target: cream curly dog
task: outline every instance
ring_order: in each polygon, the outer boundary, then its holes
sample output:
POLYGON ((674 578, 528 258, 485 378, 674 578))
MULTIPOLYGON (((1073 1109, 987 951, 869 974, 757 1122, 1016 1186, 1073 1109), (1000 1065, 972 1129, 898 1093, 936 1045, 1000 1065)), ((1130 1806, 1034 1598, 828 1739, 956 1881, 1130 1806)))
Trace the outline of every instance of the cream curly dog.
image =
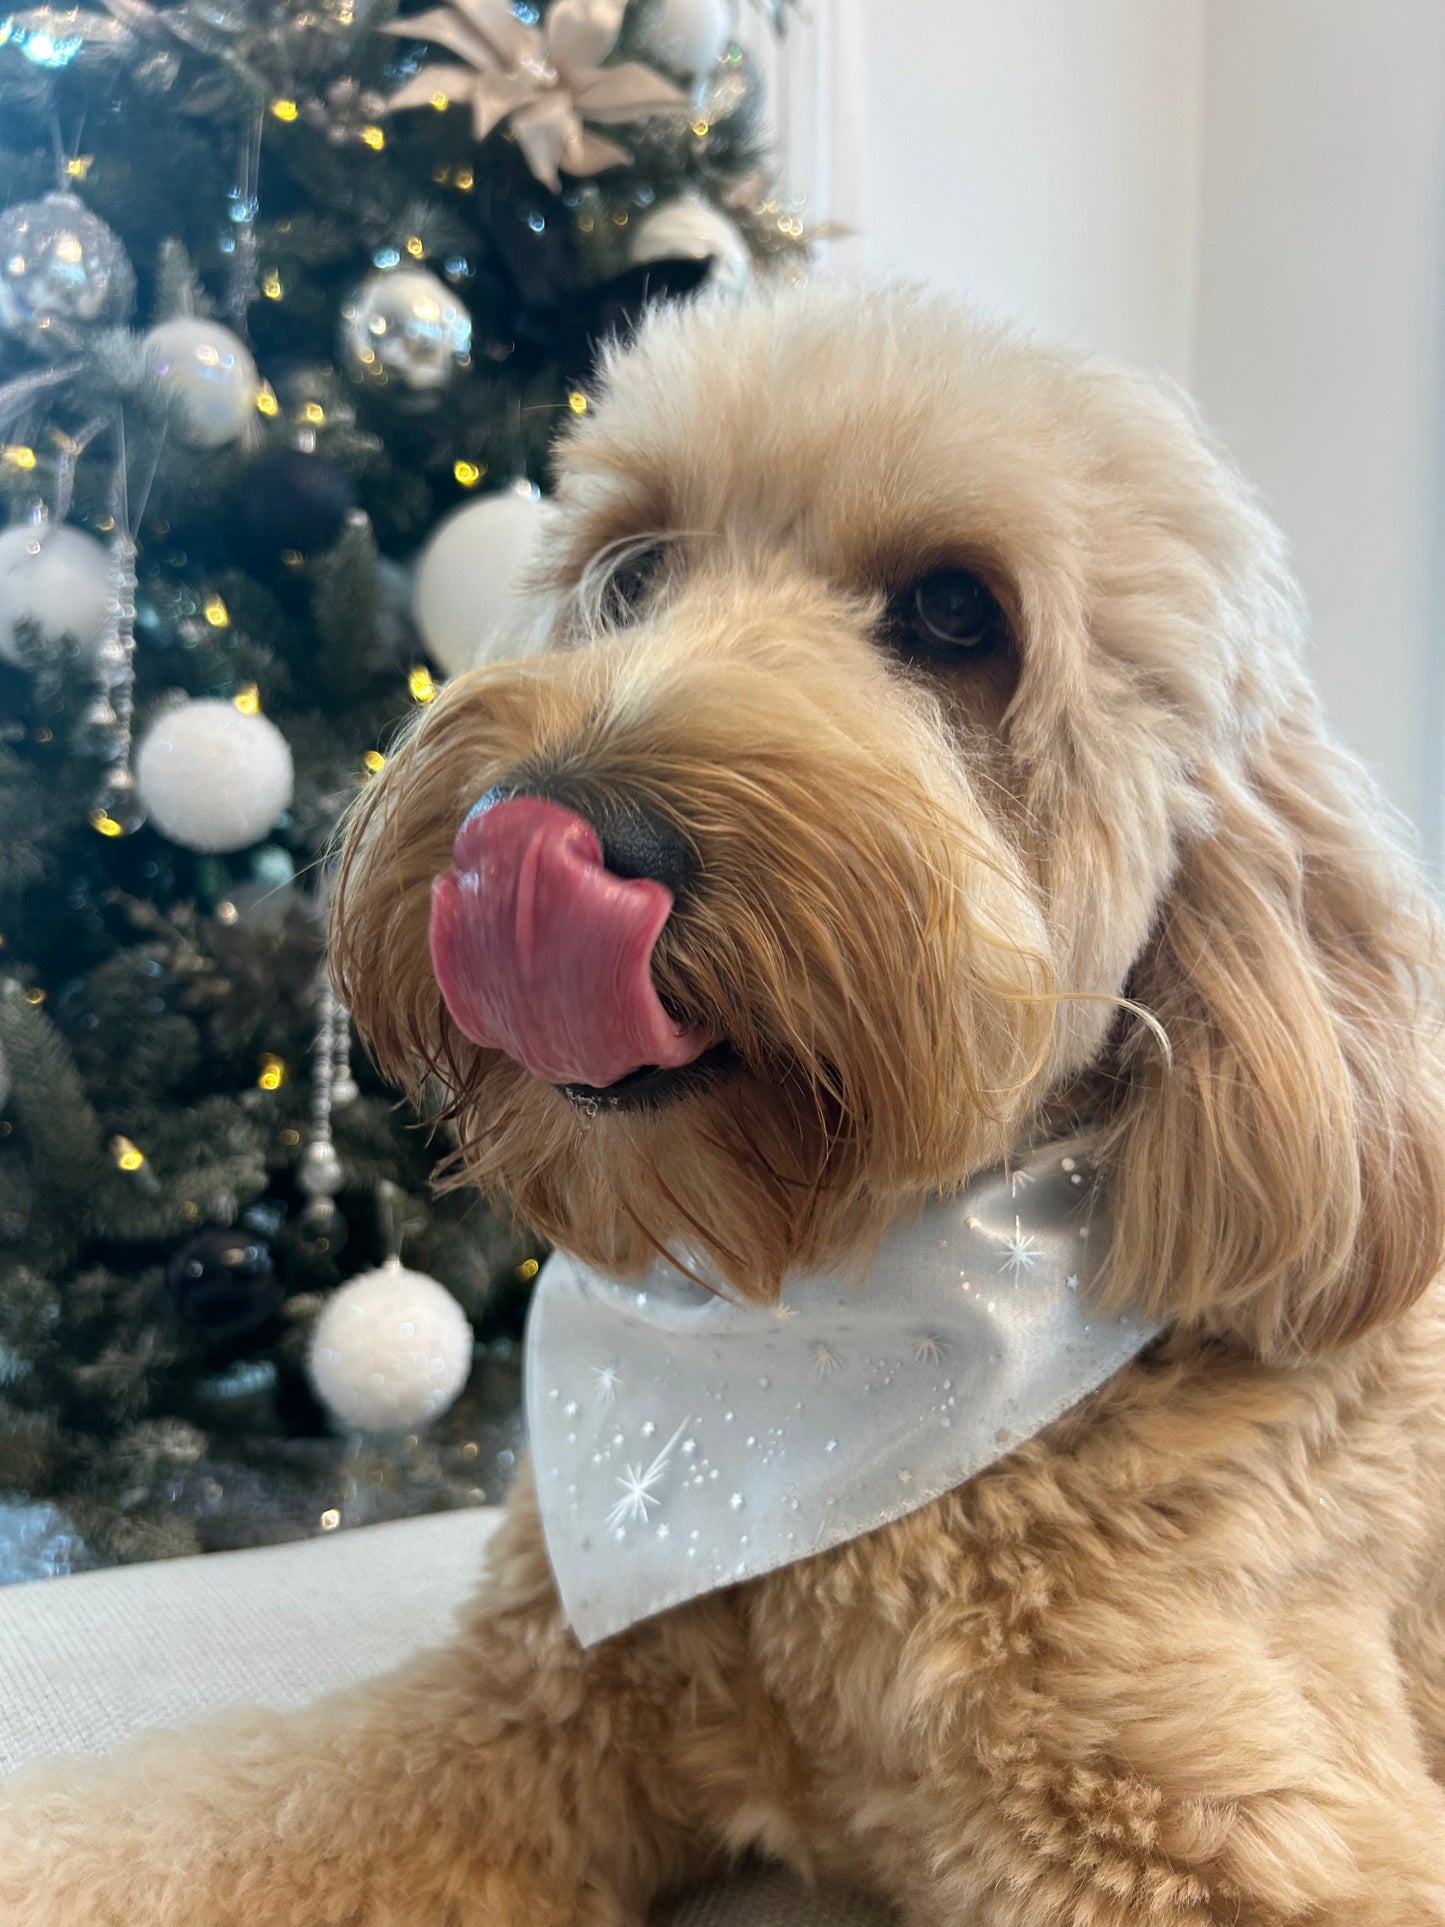
MULTIPOLYGON (((1178 400, 1142 379, 982 327, 924 296, 822 287, 654 316, 560 452, 560 514, 540 598, 543 651, 453 681, 366 794, 353 819, 335 915, 339 979, 383 1066, 444 1096, 457 1138, 456 1172, 595 1265, 628 1275, 680 1240, 756 1299, 775 1296, 785 1271, 865 1248, 891 1219, 1064 1120, 1098 1129, 1114 1232, 1099 1296, 1167 1319, 1164 1335, 1100 1390, 970 1483, 862 1540, 670 1612, 585 1652, 562 1621, 528 1481, 519 1482, 486 1585, 454 1646, 323 1710, 145 1746, 120 1767, 22 1781, 0 1826, 0 1920, 34 1927, 638 1927, 653 1900, 752 1849, 890 1898, 910 1927, 1438 1927, 1445 1922, 1445 1496, 1445 1110, 1432 990, 1433 925, 1366 778, 1325 735, 1301 665, 1301 615, 1275 530, 1178 400), (472 1025, 447 1013, 428 951, 429 897, 470 807, 491 786, 537 793, 595 823, 662 895, 624 975, 581 1025, 519 936, 509 991, 472 1025)), ((451 982, 447 1000, 465 1015, 487 986, 451 982)))

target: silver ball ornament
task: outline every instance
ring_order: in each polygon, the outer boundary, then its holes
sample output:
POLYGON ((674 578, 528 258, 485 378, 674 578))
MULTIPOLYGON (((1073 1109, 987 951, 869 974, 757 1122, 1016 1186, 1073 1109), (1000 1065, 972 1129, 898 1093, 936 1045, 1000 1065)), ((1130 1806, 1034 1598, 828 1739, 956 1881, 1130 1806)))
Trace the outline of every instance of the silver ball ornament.
POLYGON ((331 1197, 341 1190, 345 1181, 344 1169, 331 1143, 323 1140, 308 1142, 297 1161, 296 1178, 298 1187, 308 1198, 331 1197))
POLYGON ((74 195, 56 192, 34 202, 21 203, 0 213, 0 333, 10 334, 34 348, 73 341, 78 326, 124 322, 135 300, 135 274, 118 236, 74 195))
POLYGON ((471 317, 459 298, 431 272, 417 267, 372 272, 342 307, 342 339, 348 363, 354 376, 380 382, 394 378, 413 391, 428 392, 444 388, 470 356, 471 317))
POLYGON ((331 1100, 334 1107, 344 1106, 356 1101, 360 1093, 357 1082, 348 1073, 337 1077, 332 1084, 331 1100))
POLYGON ((236 440, 252 420, 260 385, 256 365, 245 343, 229 329, 208 318, 179 315, 151 329, 142 341, 147 365, 154 379, 173 397, 184 439, 196 448, 215 448, 236 440))

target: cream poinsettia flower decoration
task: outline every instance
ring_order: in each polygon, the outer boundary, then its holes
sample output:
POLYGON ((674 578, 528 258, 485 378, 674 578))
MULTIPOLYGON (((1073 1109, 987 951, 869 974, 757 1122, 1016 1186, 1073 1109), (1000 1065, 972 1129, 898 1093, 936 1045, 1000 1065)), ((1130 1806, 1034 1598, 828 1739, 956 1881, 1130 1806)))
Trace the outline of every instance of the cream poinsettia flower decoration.
POLYGON ((559 192, 559 169, 578 176, 592 175, 632 158, 627 151, 585 127, 584 120, 625 121, 687 108, 687 95, 674 84, 639 62, 602 66, 616 44, 628 0, 553 0, 539 26, 521 20, 507 0, 451 0, 451 4, 389 23, 382 31, 404 38, 430 41, 459 56, 463 64, 429 63, 389 99, 389 108, 434 105, 439 97, 471 103, 475 138, 481 140, 507 118, 534 176, 559 192))

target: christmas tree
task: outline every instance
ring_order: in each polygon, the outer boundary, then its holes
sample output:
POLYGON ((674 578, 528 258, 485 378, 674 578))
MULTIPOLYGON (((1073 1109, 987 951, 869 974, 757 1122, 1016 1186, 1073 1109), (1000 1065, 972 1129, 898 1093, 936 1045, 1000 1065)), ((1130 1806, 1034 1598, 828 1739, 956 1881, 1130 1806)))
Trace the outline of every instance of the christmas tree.
POLYGON ((0 1576, 296 1535, 363 1518, 499 1497, 516 1447, 516 1339, 537 1252, 473 1201, 428 1189, 439 1151, 362 1063, 321 969, 326 850, 339 813, 384 760, 391 731, 485 643, 531 540, 557 425, 584 411, 596 347, 652 300, 788 267, 805 244, 798 212, 774 197, 757 133, 757 82, 719 0, 467 0, 399 14, 388 0, 109 0, 109 10, 31 8, 0 19, 0 564, 0 1497, 0 1576), (394 1337, 401 1320, 423 1335, 420 1363, 394 1337))

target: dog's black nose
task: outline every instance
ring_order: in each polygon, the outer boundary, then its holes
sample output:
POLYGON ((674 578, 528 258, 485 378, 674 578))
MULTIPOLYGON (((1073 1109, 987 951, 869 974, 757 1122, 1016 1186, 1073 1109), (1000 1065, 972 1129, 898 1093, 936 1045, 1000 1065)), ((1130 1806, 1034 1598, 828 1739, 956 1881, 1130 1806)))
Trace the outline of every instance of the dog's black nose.
POLYGON ((696 882, 700 871, 699 855, 683 831, 655 808, 630 799, 602 796, 584 783, 559 777, 500 784, 487 792, 472 809, 474 815, 496 802, 522 796, 538 796, 573 810, 595 829, 601 842, 605 868, 623 879, 648 878, 662 883, 680 900, 696 882))

